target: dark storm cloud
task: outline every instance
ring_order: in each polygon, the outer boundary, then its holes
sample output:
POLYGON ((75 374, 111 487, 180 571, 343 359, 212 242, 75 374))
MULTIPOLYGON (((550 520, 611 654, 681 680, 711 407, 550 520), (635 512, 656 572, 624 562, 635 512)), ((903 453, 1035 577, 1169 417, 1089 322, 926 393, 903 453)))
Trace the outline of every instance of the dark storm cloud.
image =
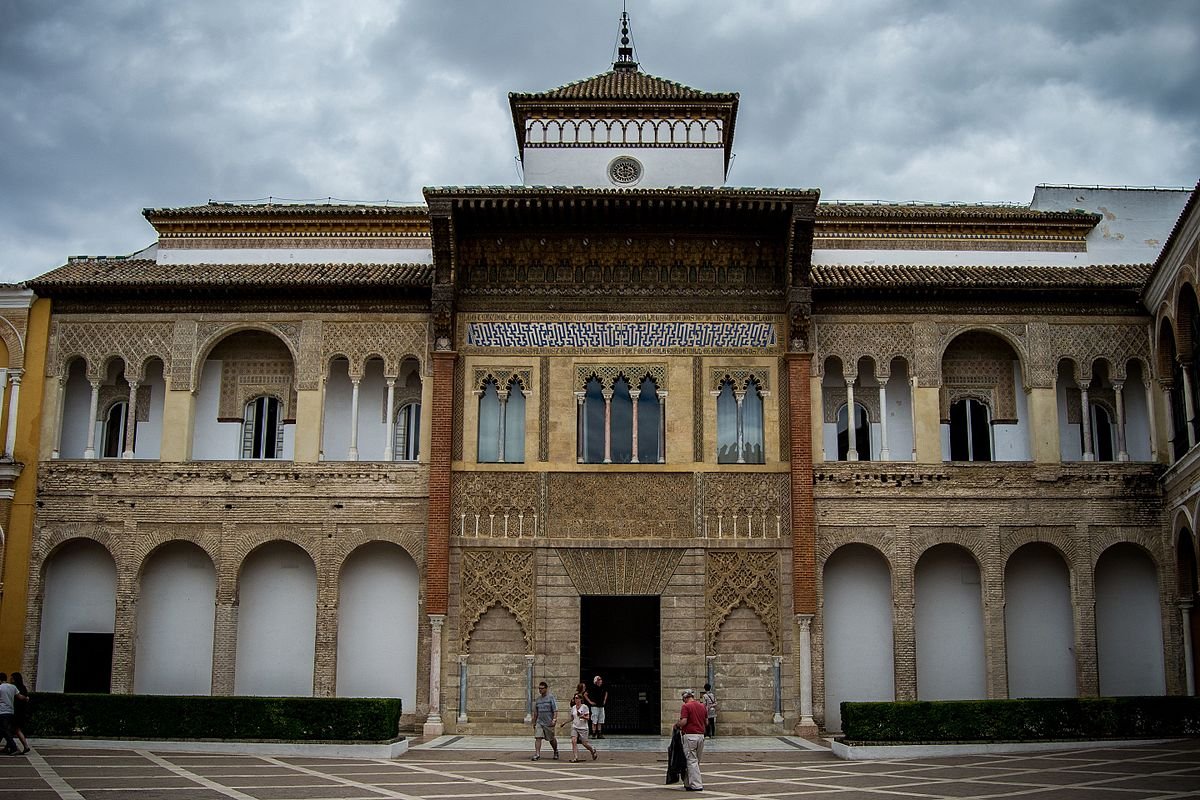
MULTIPOLYGON (((543 90, 608 69, 617 33, 618 2, 435 0, 309 0, 286 4, 233 0, 47 2, 8 0, 0 11, 0 279, 19 280, 55 267, 70 253, 130 253, 154 238, 139 214, 141 207, 266 198, 420 201, 423 186, 517 182, 507 92, 543 90)), ((637 55, 648 72, 711 91, 741 91, 733 185, 819 186, 826 198, 1026 201, 1037 182, 1191 185, 1200 174, 1200 4, 1189 0, 1130 2, 1028 0, 1002 4, 898 0, 771 2, 767 0, 629 0, 637 55)))

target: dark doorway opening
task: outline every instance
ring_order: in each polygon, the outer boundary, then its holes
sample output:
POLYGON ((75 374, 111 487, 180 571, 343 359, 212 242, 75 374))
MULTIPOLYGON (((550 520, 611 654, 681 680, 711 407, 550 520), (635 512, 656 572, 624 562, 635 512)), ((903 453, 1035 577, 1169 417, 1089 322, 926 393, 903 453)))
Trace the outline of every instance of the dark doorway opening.
POLYGON ((69 632, 68 638, 64 685, 64 693, 109 693, 111 689, 111 676, 114 633, 91 633, 69 632))
POLYGON ((581 601, 580 662, 581 680, 590 686, 594 676, 601 675, 609 690, 604 734, 660 734, 660 598, 656 596, 582 596, 581 601))

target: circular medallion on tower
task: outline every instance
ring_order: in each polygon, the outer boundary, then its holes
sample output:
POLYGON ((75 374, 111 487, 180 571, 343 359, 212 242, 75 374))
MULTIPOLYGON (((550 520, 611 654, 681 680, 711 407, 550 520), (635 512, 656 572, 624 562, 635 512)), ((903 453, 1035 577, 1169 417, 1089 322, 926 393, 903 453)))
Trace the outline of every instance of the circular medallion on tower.
POLYGON ((635 184, 641 179, 643 172, 642 164, 635 158, 628 156, 620 156, 612 160, 608 167, 608 176, 612 183, 619 186, 630 186, 635 184))

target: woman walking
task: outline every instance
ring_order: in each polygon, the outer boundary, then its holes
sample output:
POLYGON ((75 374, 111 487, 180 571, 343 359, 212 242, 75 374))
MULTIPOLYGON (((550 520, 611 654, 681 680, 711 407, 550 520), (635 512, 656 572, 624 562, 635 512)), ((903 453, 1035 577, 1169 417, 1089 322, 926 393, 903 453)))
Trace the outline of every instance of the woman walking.
POLYGON ((29 693, 23 680, 21 673, 15 671, 12 676, 12 682, 18 691, 18 696, 14 703, 15 707, 14 722, 14 737, 20 742, 22 749, 20 754, 27 754, 31 751, 24 731, 28 724, 30 700, 28 698, 29 693), (27 699, 19 699, 23 696, 27 699))
POLYGON ((593 761, 598 758, 598 752, 588 743, 588 723, 590 716, 589 707, 584 703, 582 694, 577 692, 573 697, 570 712, 570 719, 561 724, 565 725, 569 722, 571 726, 572 763, 576 763, 580 760, 578 756, 578 745, 582 744, 584 748, 590 752, 593 761))

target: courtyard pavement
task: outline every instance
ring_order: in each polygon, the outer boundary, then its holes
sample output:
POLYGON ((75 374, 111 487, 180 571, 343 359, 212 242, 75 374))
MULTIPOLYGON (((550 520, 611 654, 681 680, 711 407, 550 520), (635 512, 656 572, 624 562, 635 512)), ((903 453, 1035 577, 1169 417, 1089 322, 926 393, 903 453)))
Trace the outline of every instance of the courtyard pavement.
MULTIPOLYGON (((416 745, 397 760, 156 753, 152 745, 133 750, 90 750, 66 747, 37 748, 27 757, 0 757, 0 800, 279 800, 436 799, 516 797, 553 800, 613 800, 683 796, 682 785, 665 786, 665 739, 610 739, 597 742, 600 759, 569 764, 569 742, 562 750, 564 760, 552 761, 548 746, 541 761, 530 762, 531 742, 517 739, 468 740, 445 737, 416 745)), ((1200 798, 1200 739, 1115 748, 1092 745, 1073 750, 1031 755, 932 757, 901 761, 845 762, 820 747, 790 739, 736 739, 711 739, 703 761, 706 798, 796 798, 804 800, 897 800, 901 798, 1010 798, 1022 800, 1135 800, 1200 798)))

